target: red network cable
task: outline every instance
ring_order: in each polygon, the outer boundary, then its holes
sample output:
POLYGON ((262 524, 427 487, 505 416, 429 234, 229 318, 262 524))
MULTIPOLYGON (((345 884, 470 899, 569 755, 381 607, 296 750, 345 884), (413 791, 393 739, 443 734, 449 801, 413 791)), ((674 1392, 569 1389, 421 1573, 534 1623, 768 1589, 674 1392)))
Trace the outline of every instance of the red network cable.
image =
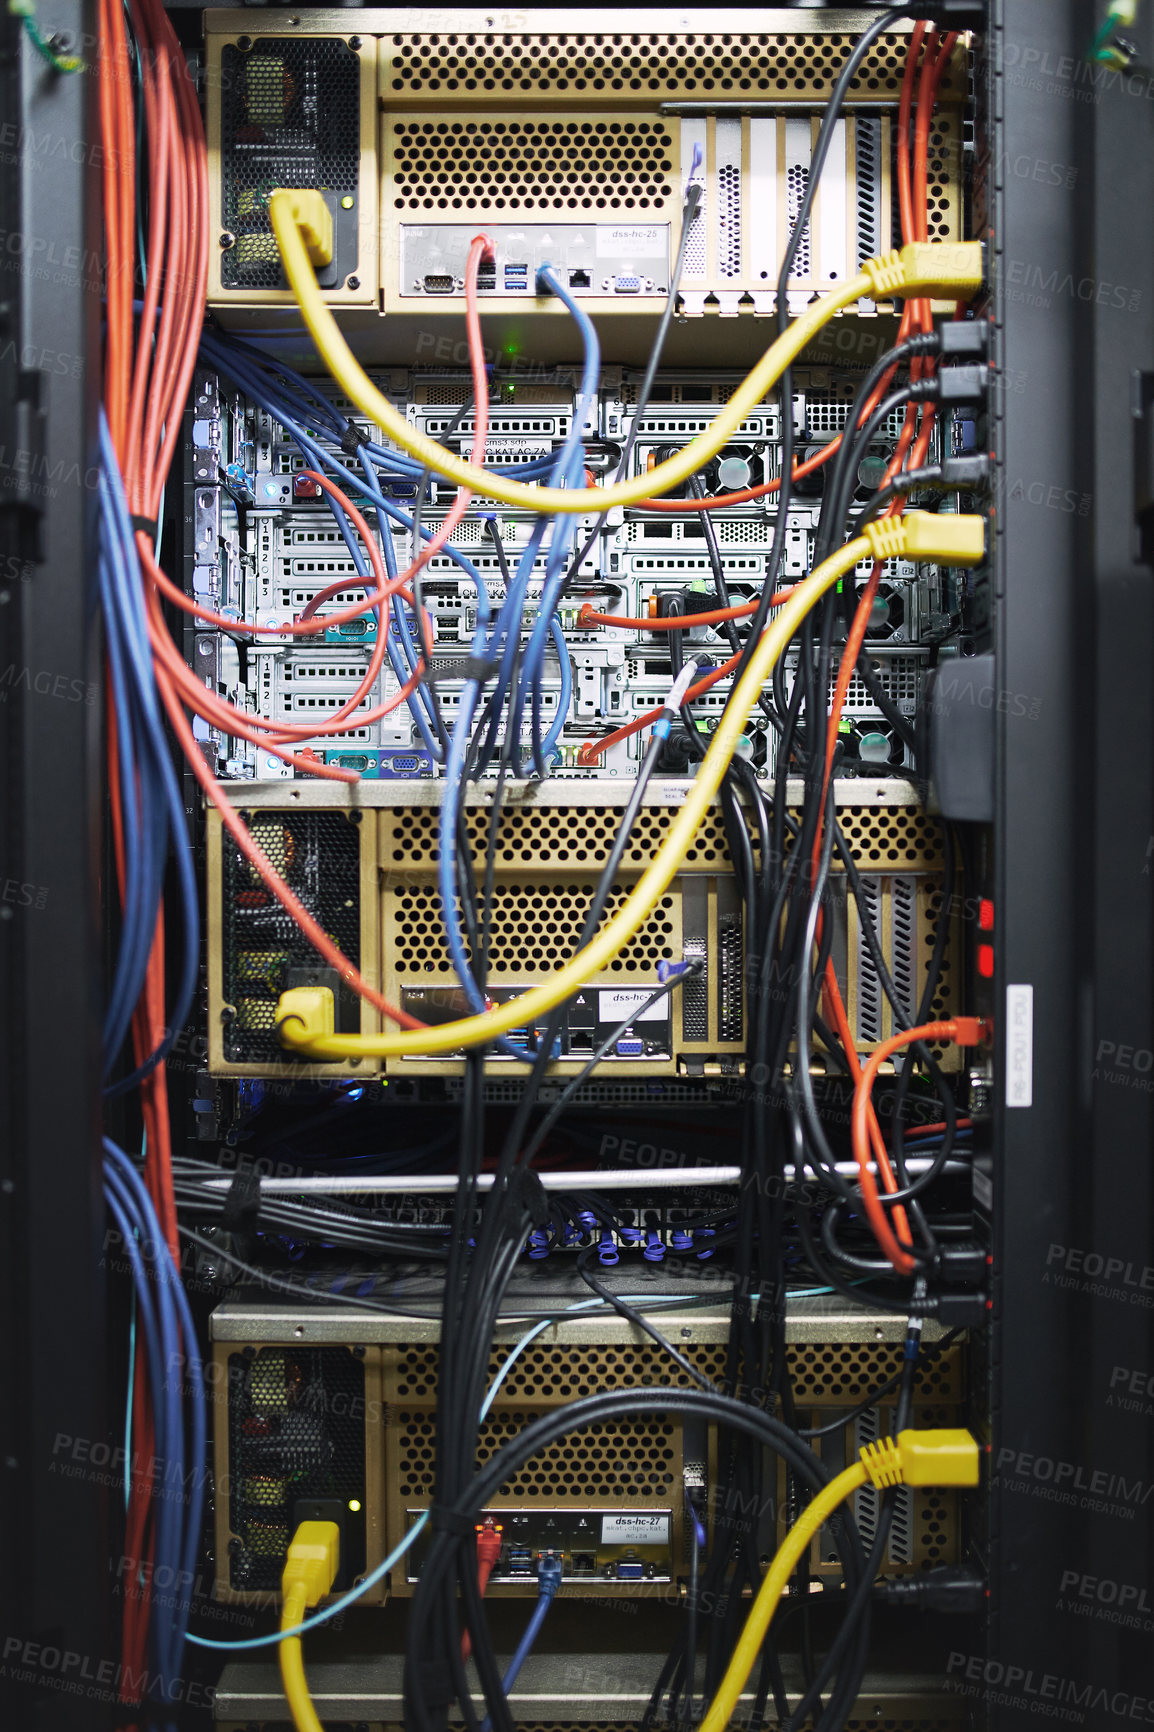
POLYGON ((989 1030, 982 1018, 956 1017, 948 1020, 922 1024, 893 1035, 874 1049, 856 1082, 851 1125, 853 1152, 859 1168, 859 1185, 866 1214, 879 1246, 897 1273, 908 1276, 917 1270, 916 1260, 895 1235, 881 1202, 869 1163, 869 1122, 872 1111, 871 1092, 881 1064, 904 1047, 918 1042, 949 1041, 962 1046, 975 1046, 987 1038, 989 1030))

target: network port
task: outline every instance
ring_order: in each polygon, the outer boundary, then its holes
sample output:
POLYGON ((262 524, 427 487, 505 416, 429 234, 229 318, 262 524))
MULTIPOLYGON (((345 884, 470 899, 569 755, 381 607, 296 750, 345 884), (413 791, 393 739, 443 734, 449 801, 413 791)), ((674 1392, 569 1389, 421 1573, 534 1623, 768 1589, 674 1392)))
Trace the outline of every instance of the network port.
POLYGON ((572 1057, 582 1057, 591 1055, 594 1049, 593 1031, 589 1029, 574 1029, 569 1032, 568 1041, 568 1055, 572 1057))
POLYGON ((590 273, 584 269, 575 269, 568 272, 568 286, 572 289, 588 289, 592 287, 590 273))
POLYGON ((595 1553, 588 1551, 573 1551, 572 1556, 572 1575, 594 1575, 596 1568, 595 1553))
POLYGON ((423 281, 424 291, 429 294, 448 294, 453 292, 454 286, 454 279, 451 274, 437 273, 429 273, 424 276, 423 281))
POLYGON ((619 1039, 616 1043, 616 1053, 619 1058, 641 1058, 644 1054, 644 1041, 634 1036, 630 1036, 619 1039))

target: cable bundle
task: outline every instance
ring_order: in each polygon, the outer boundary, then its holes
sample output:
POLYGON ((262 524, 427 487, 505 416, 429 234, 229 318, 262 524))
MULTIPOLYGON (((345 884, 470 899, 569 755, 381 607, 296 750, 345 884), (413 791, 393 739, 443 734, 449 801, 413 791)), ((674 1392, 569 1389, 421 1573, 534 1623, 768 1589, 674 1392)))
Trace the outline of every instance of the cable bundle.
MULTIPOLYGON (((787 283, 844 93, 892 10, 867 28, 838 77, 778 285, 779 339, 699 439, 643 477, 627 477, 630 446, 606 488, 588 487, 582 438, 601 363, 594 326, 547 266, 537 286, 564 302, 582 340, 583 364, 568 435, 547 462, 485 469, 489 382, 481 341, 476 280, 490 243, 476 236, 465 273, 472 394, 449 431, 473 411, 471 463, 414 433, 353 362, 312 275, 299 227, 324 215, 323 199, 300 189, 273 192, 269 211, 289 279, 333 377, 402 450, 361 434, 307 381, 239 340, 200 332, 209 250, 206 152, 194 92, 161 0, 132 0, 132 45, 117 0, 101 0, 100 108, 105 150, 108 328, 102 451, 100 585, 108 635, 110 790, 123 924, 104 1033, 110 1070, 132 1030, 134 1067, 113 1089, 140 1088, 147 1155, 143 1180, 122 1150, 107 1144, 107 1200, 129 1252, 140 1322, 133 1427, 138 1446, 197 1487, 204 1443, 200 1361, 179 1271, 176 1203, 214 1219, 221 1204, 184 1162, 173 1178, 163 1060, 193 997, 198 941, 183 805, 161 726, 162 713, 237 848, 339 976, 403 1032, 364 1039, 323 1032, 285 996, 282 1034, 312 1058, 454 1051, 469 1045, 456 1207, 448 1234, 423 1234, 420 1251, 445 1263, 433 1542, 416 1600, 405 1692, 410 1725, 433 1732, 452 1702, 475 1724, 461 1641, 463 1616, 493 1728, 510 1732, 507 1693, 484 1621, 472 1511, 491 1480, 476 1467, 490 1345, 511 1276, 532 1231, 568 1233, 564 1200, 552 1216, 532 1166, 573 1092, 533 1123, 566 997, 615 958, 678 871, 709 803, 718 795, 758 972, 751 986, 742 1135, 743 1204, 731 1219, 735 1295, 722 1391, 631 1393, 580 1408, 582 1421, 652 1408, 706 1413, 729 1428, 710 1543, 696 1547, 692 1614, 654 1690, 647 1725, 668 1691, 674 1715, 694 1705, 701 1648, 708 1695, 731 1673, 742 1592, 762 1581, 756 1541, 724 1513, 763 1499, 767 1448, 783 1461, 802 1502, 828 1478, 796 1426, 785 1354, 787 1243, 795 1219, 809 1266, 823 1283, 920 1318, 937 1246, 920 1198, 948 1161, 957 1129, 956 1100, 926 1042, 977 1037, 974 1028, 928 1022, 948 931, 943 918, 917 1019, 907 1016, 879 953, 874 957, 902 1044, 911 1043, 941 1101, 943 1140, 928 1174, 908 1176, 900 1127, 910 1068, 896 1086, 892 1151, 868 1100, 877 1065, 861 1069, 833 964, 832 866, 839 859, 869 935, 873 924, 833 801, 841 714, 855 669, 907 745, 910 726, 879 686, 863 646, 884 560, 905 555, 972 563, 982 554, 960 517, 926 528, 900 518, 894 489, 925 463, 934 427, 939 351, 928 294, 974 287, 972 262, 933 269, 926 213, 928 138, 936 91, 956 39, 914 28, 899 114, 899 192, 905 253, 874 262, 787 328, 787 283), (700 512, 729 659, 700 678, 676 616, 664 621, 674 682, 665 706, 585 748, 586 765, 627 734, 656 723, 572 959, 547 986, 496 1009, 486 996, 500 814, 509 778, 547 775, 568 712, 572 674, 558 611, 593 541, 574 552, 576 518, 620 504, 700 512), (304 907, 219 789, 203 749, 214 733, 247 739, 298 771, 350 782, 356 775, 301 751, 302 744, 378 720, 403 704, 444 775, 438 883, 450 954, 473 1014, 460 1023, 427 1030, 373 989, 304 907), (192 602, 161 570, 155 528, 198 352, 287 428, 335 519, 357 575, 321 590, 290 625, 249 626, 192 602), (164 603, 218 631, 306 640, 349 619, 372 619, 377 633, 362 681, 326 724, 263 721, 225 702, 188 668, 165 619, 164 603), (806 464, 793 464, 789 364, 838 307, 907 290, 898 345, 866 380, 843 435, 806 464), (432 626, 422 600, 422 575, 436 553, 452 560, 476 589, 476 619, 463 695, 450 732, 437 697, 432 626), (784 401, 782 480, 706 501, 696 473, 778 378, 784 401), (606 912, 651 777, 678 718, 699 766, 665 843, 611 919, 606 912), (709 512, 778 488, 778 518, 761 597, 733 607, 709 512), (495 520, 486 524, 504 579, 500 603, 451 537, 476 494, 533 510, 533 531, 512 570, 495 520), (857 1092, 858 1185, 841 1176, 806 1059, 816 1041, 857 1092), (529 1069, 482 1203, 484 1051, 493 1044, 529 1069), (813 572, 797 586, 779 586, 793 481, 829 462, 813 572), (896 407, 905 414, 896 450, 862 533, 845 540, 858 456, 896 407), (170 849, 176 858, 183 931, 180 983, 166 1027, 163 884, 170 849), (775 777, 767 786, 733 748, 755 705, 774 731, 775 777), (466 792, 498 760, 482 872, 464 831, 466 792), (692 704, 722 677, 732 679, 731 699, 706 745, 692 704), (838 1235, 864 1212, 887 1261, 859 1257, 838 1235), (421 522, 432 477, 457 483, 457 497, 436 529, 421 522), (551 648, 561 670, 558 709, 546 726, 542 674, 551 648), (873 572, 852 610, 837 588, 866 557, 873 572), (818 1211, 786 1183, 786 1165, 817 1180, 818 1211), (380 705, 369 696, 388 660, 399 690, 380 705), (827 701, 837 626, 846 632, 832 702, 827 701), (399 570, 392 525, 411 537, 411 563, 399 570), (804 782, 800 815, 787 807, 788 777, 804 782), (397 480, 416 491, 411 512, 390 496, 397 480), (348 586, 364 591, 355 603, 322 612, 348 586), (797 655, 793 692, 785 692, 785 653, 797 655), (688 499, 651 498, 684 481, 688 499), (519 1025, 534 1029, 528 1046, 509 1039, 519 1025), (350 495, 371 505, 376 535, 350 495)), ((865 1664, 868 1598, 879 1554, 866 1559, 850 1518, 832 1520, 851 1604, 837 1641, 818 1665, 802 1611, 807 1697, 791 1721, 776 1649, 764 1647, 753 1712, 794 1726, 814 1707, 824 1729, 843 1724, 865 1664)), ((181 1505, 134 1475, 126 1552, 194 1575, 200 1492, 181 1505)), ((414 1241, 364 1212, 286 1200, 265 1206, 268 1229, 383 1255, 409 1254, 414 1241)), ((180 1661, 187 1607, 151 1608, 143 1590, 125 1612, 124 1678, 137 1677, 151 1648, 161 1715, 180 1661)), ((691 168, 669 316, 697 199, 691 168)), ((630 438, 649 399, 668 319, 659 331, 630 438)), ((914 1339, 898 1406, 909 1409, 917 1347, 914 1339)), ((946 906, 956 862, 945 837, 946 906)), ((542 1444, 542 1421, 516 1447, 542 1444)))
POLYGON ((126 1583, 125 1649, 120 1678, 121 1698, 134 1702, 149 1698, 148 1713, 171 1728, 174 1724, 169 1705, 180 1700, 181 1663, 200 1542, 204 1495, 206 1433, 202 1370, 196 1331, 179 1269, 167 1246, 151 1196, 132 1161, 110 1139, 105 1139, 105 1199, 130 1264, 142 1342, 143 1370, 147 1379, 150 1442, 146 1451, 139 1430, 129 1462, 132 1501, 124 1549, 131 1571, 126 1583), (146 1581, 166 1584, 166 1603, 147 1620, 146 1581))

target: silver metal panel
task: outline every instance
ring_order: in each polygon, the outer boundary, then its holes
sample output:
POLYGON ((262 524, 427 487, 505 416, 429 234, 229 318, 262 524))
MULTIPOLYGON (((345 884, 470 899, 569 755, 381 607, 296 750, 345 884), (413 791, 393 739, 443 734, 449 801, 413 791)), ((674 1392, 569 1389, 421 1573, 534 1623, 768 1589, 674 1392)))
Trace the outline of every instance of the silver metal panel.
MULTIPOLYGON (((583 1721, 635 1723, 641 1716, 665 1655, 603 1652, 529 1656, 509 1700, 515 1721, 583 1721)), ((338 1660, 309 1660, 309 1688, 321 1720, 381 1720, 395 1724, 402 1719, 402 1656, 396 1655, 359 1656, 338 1660)), ((866 1674, 854 1717, 889 1721, 930 1717, 965 1724, 965 1700, 945 1694, 933 1676, 866 1674)), ((215 1693, 217 1718, 225 1720, 284 1720, 285 1705, 275 1661, 229 1663, 215 1693)), ((800 1678, 784 1656, 788 1694, 794 1703, 800 1697, 800 1678)), ((745 1723, 753 1709, 754 1693, 748 1690, 735 1711, 735 1723, 745 1723)), ((474 1703, 480 1715, 485 1708, 478 1694, 474 1703)), ((502 1669, 509 1656, 498 1656, 502 1669)))
POLYGON ((817 216, 819 228, 818 247, 818 264, 823 281, 844 280, 848 274, 847 243, 847 199, 846 146, 847 122, 842 118, 836 122, 830 149, 821 177, 817 216))
MULTIPOLYGON (((222 1342, 381 1344, 402 1341, 435 1341, 440 1337, 440 1318, 418 1319, 339 1307, 284 1305, 263 1298, 242 1295, 225 1300, 210 1316, 210 1338, 222 1342)), ((801 1343, 864 1341, 897 1344, 904 1339, 906 1320, 899 1315, 851 1309, 840 1299, 822 1298, 799 1302, 786 1319, 786 1340, 801 1343)), ((573 1344, 644 1344, 647 1338, 617 1315, 577 1316, 558 1320, 538 1338, 542 1346, 573 1344)), ((655 1307, 652 1314, 663 1330, 681 1342, 712 1343, 727 1340, 729 1325, 727 1298, 722 1288, 716 1308, 655 1307)), ((499 1323, 495 1343, 513 1345, 524 1331, 523 1320, 499 1323)), ((944 1332, 936 1320, 926 1319, 923 1341, 938 1340, 944 1332)))
MULTIPOLYGON (((428 8, 358 9, 354 23, 361 34, 429 34, 450 31, 499 36, 514 28, 518 34, 598 33, 608 27, 615 33, 649 33, 657 29, 666 34, 811 32, 817 34, 847 34, 857 37, 877 13, 854 9, 730 8, 686 8, 655 13, 653 8, 614 9, 610 17, 601 8, 532 8, 511 13, 480 9, 428 8)), ((249 9, 207 10, 204 16, 206 33, 238 32, 253 28, 253 16, 249 9)), ((346 10, 310 9, 304 19, 310 34, 347 33, 351 23, 346 10)), ((894 19, 894 33, 908 33, 912 26, 908 21, 894 19)), ((298 20, 277 16, 278 30, 298 20)))
POLYGON ((749 124, 749 190, 751 203, 758 216, 750 225, 748 238, 750 275, 755 279, 764 279, 768 288, 775 288, 779 266, 777 254, 777 122, 770 118, 752 118, 749 124))
MULTIPOLYGON (((247 783, 235 796, 245 808, 297 806, 303 809, 362 809, 386 807, 440 807, 443 796, 442 783, 354 784, 297 781, 292 783, 247 783)), ((583 780, 508 783, 504 795, 504 805, 536 805, 550 807, 627 804, 631 790, 629 784, 597 778, 583 780)), ((894 778, 872 782, 864 779, 835 783, 835 805, 917 807, 920 801, 911 783, 894 778)), ((656 782, 646 791, 643 805, 682 806, 687 784, 683 779, 671 782, 656 782)), ((467 806, 489 806, 493 798, 491 789, 471 787, 464 798, 467 806)), ((795 805, 801 802, 803 790, 800 779, 791 779, 787 785, 787 801, 795 805)))
MULTIPOLYGON (((670 258, 670 225, 666 222, 628 221, 621 217, 596 223, 547 222, 510 224, 485 223, 485 233, 493 240, 496 258, 494 289, 479 291, 482 302, 489 293, 517 293, 532 301, 537 299, 536 273, 546 263, 576 298, 609 292, 657 294, 668 293, 670 258), (523 285, 508 283, 504 272, 519 265, 527 266, 523 285), (632 290, 621 286, 630 281, 637 285, 632 290)), ((405 223, 400 225, 399 293, 418 298, 463 292, 465 260, 477 225, 405 223), (430 277, 439 285, 430 289, 430 277)))

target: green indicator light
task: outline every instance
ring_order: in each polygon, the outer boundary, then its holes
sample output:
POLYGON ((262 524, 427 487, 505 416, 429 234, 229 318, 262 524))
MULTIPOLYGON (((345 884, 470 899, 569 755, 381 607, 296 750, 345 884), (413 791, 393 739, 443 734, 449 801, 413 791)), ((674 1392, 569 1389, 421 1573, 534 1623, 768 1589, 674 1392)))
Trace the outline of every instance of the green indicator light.
POLYGON ((839 723, 838 728, 839 735, 844 735, 849 734, 852 730, 852 722, 843 718, 839 723))

